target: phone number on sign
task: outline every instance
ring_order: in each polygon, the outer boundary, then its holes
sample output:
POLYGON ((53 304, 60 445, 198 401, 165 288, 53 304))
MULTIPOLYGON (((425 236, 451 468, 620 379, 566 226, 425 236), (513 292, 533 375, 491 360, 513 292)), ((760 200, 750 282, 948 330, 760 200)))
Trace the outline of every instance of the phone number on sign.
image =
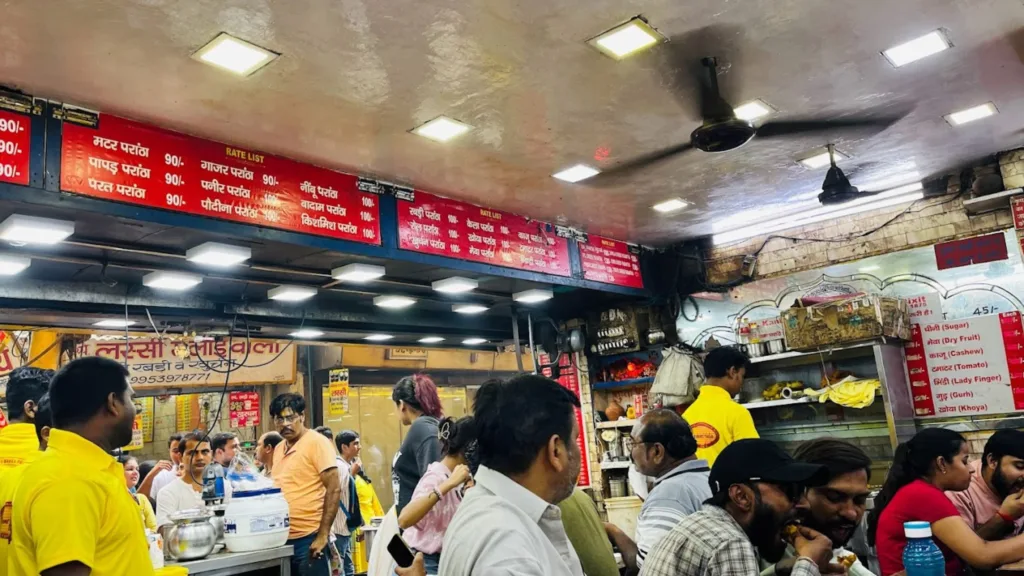
POLYGON ((208 382, 210 378, 210 373, 201 373, 199 374, 177 374, 144 376, 132 376, 131 381, 132 385, 141 384, 187 383, 200 382, 208 382))

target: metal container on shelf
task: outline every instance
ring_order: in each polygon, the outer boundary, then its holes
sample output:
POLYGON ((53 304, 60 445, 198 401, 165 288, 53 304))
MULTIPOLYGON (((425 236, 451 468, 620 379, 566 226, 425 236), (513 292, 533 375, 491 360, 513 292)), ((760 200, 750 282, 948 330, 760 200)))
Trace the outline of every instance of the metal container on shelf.
POLYGON ((165 553, 172 559, 178 561, 196 560, 204 558, 212 552, 217 542, 217 529, 210 521, 213 515, 208 511, 197 509, 190 509, 176 513, 169 518, 175 523, 166 533, 165 544, 165 553))
POLYGON ((630 460, 632 451, 633 443, 632 437, 628 434, 622 434, 621 443, 621 447, 623 458, 628 461, 630 460))
POLYGON ((627 483, 625 478, 614 478, 609 480, 610 494, 610 498, 621 498, 626 496, 626 485, 627 483))

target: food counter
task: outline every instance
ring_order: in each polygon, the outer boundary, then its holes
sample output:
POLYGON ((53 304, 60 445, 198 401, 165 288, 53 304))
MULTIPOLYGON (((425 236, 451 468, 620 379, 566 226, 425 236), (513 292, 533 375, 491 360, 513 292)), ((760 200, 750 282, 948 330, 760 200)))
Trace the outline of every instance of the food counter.
POLYGON ((222 552, 217 554, 212 554, 203 559, 178 563, 174 562, 167 562, 166 566, 179 566, 187 568, 190 576, 198 575, 205 576, 226 576, 246 574, 259 570, 274 568, 279 568, 281 576, 291 576, 290 563, 294 548, 290 545, 264 550, 239 553, 222 552))

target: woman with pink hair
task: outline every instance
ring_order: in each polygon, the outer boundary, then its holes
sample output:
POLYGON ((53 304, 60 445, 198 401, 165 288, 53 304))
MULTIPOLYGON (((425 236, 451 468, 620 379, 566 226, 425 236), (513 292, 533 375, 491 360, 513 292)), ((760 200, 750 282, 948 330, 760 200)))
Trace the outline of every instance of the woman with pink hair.
POLYGON ((409 502, 418 483, 430 464, 441 459, 441 446, 438 440, 438 425, 443 413, 435 384, 429 377, 423 374, 416 374, 400 379, 393 389, 392 398, 398 411, 400 422, 410 427, 393 461, 392 468, 392 486, 395 497, 396 511, 399 515, 409 502))

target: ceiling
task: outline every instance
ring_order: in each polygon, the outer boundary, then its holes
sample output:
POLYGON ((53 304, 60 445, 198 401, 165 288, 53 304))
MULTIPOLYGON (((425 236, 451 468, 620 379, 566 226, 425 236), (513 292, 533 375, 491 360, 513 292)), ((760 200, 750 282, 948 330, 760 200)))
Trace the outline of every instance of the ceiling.
POLYGON ((75 3, 52 0, 6 0, 0 8, 0 83, 36 94, 334 168, 403 182, 424 190, 552 221, 562 220, 595 233, 656 246, 712 231, 712 224, 741 213, 810 198, 825 173, 803 169, 794 158, 831 140, 852 157, 843 167, 864 167, 853 181, 858 185, 917 172, 924 176, 947 171, 979 157, 1021 145, 1024 124, 1023 5, 1020 0, 863 0, 854 3, 807 0, 564 0, 381 2, 362 0, 97 0, 75 3), (713 156, 699 153, 657 167, 614 189, 559 183, 549 175, 578 161, 606 166, 686 139, 697 123, 687 96, 682 103, 667 87, 679 81, 667 69, 680 50, 723 58, 731 67, 721 81, 733 105, 758 97, 775 106, 780 117, 914 108, 907 117, 881 134, 806 138, 750 143, 738 150, 713 156), (241 79, 191 60, 189 55, 223 30, 284 55, 254 76, 241 79), (589 48, 584 40, 640 13, 673 42, 619 63, 589 48), (947 30, 955 48, 897 70, 878 51, 941 27, 947 30), (436 144, 407 131, 441 113, 474 125, 475 131, 450 144, 436 144), (1001 115, 953 130, 943 121, 943 114, 993 100, 1001 115), (649 206, 676 195, 694 203, 681 214, 660 217, 649 206), (714 25, 718 38, 693 49, 694 30, 714 25))

